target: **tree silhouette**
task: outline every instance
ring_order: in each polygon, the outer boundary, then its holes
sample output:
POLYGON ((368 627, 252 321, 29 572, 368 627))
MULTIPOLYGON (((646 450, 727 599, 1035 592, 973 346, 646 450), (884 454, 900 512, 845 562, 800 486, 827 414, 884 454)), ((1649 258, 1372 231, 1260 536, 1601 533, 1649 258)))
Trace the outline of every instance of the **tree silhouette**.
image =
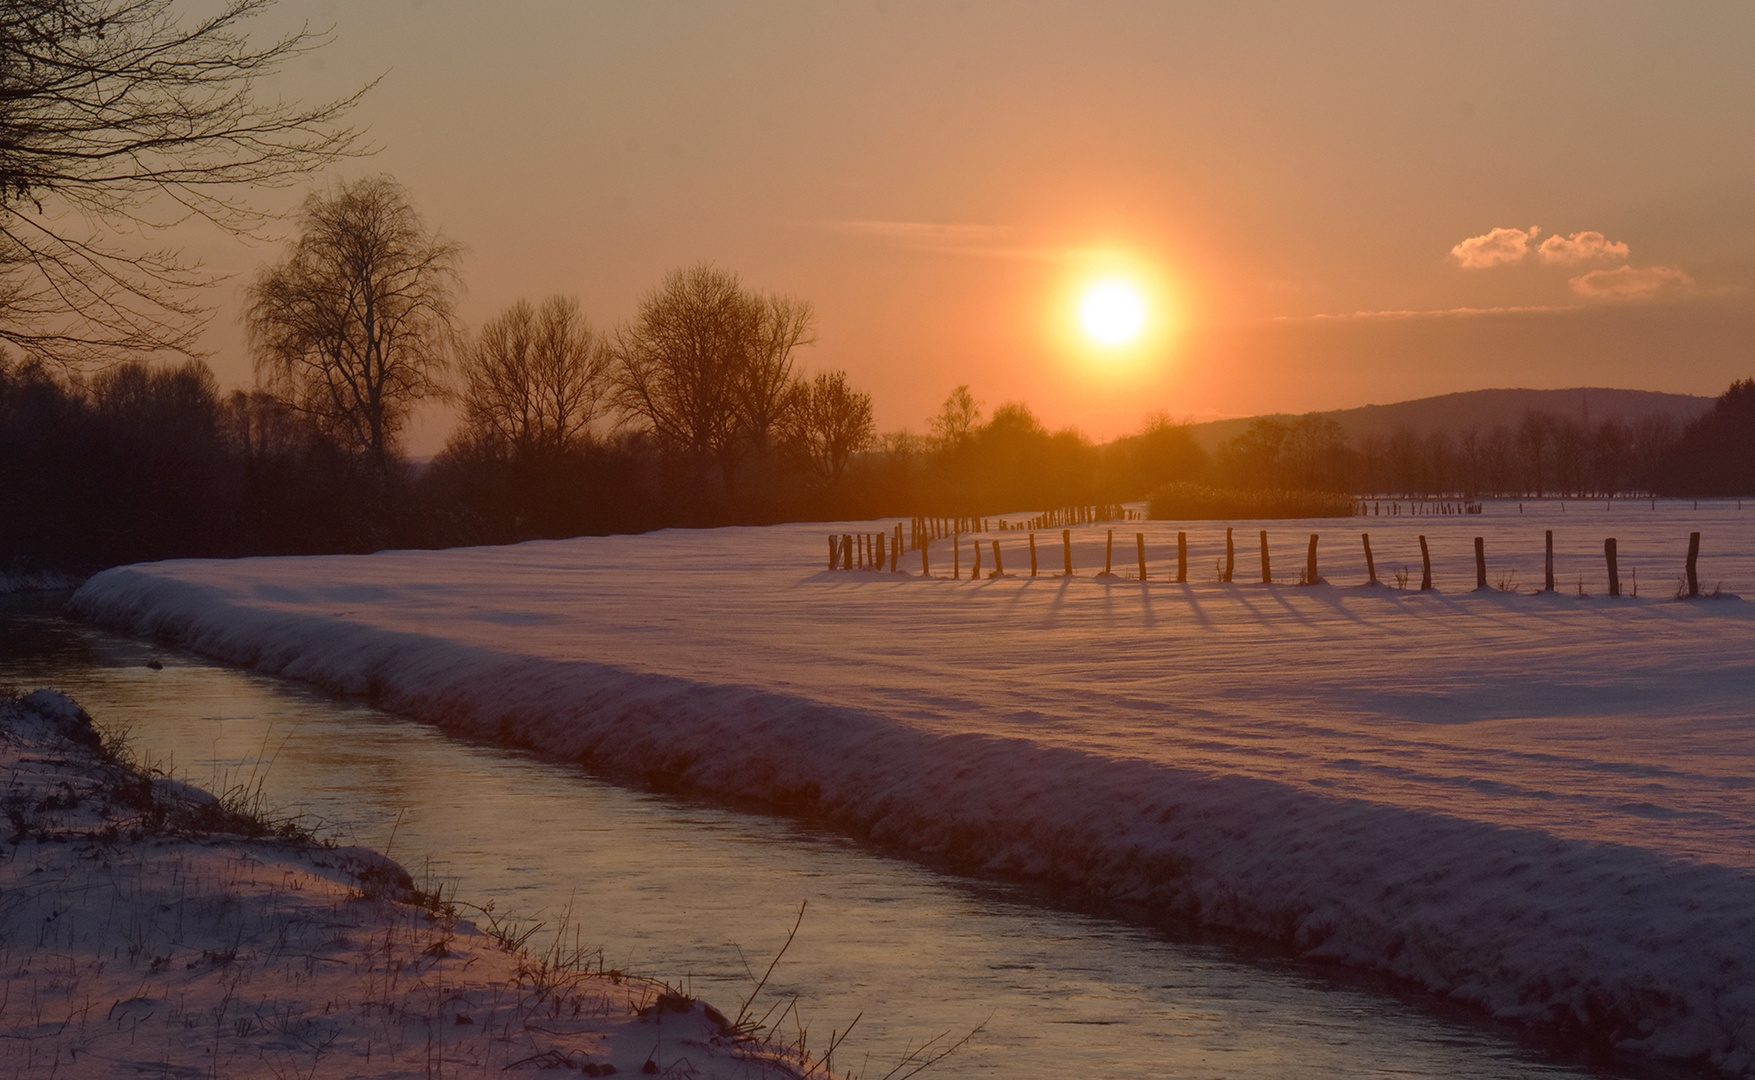
POLYGON ((424 398, 442 395, 441 375, 454 328, 453 297, 459 246, 428 232, 400 184, 380 175, 307 197, 300 218, 301 233, 285 261, 264 270, 250 288, 247 319, 259 377, 292 406, 316 418, 334 438, 367 456, 381 481, 387 477, 398 434, 410 408, 424 398))
POLYGON ((973 396, 968 385, 964 384, 956 387, 943 402, 939 413, 929 421, 934 437, 948 448, 953 448, 966 442, 981 422, 981 405, 973 396))
POLYGON ((611 355, 607 341, 591 327, 574 299, 553 295, 536 308, 521 300, 489 322, 462 356, 462 418, 458 439, 482 453, 520 464, 542 459, 553 461, 574 448, 600 414, 607 395, 611 355))
POLYGON ((793 352, 811 341, 812 314, 808 303, 746 292, 736 274, 705 263, 673 272, 642 299, 635 320, 618 333, 614 379, 616 403, 625 416, 651 433, 666 450, 690 457, 698 463, 717 462, 726 492, 733 492, 738 462, 749 445, 762 445, 794 405, 793 352))
POLYGON ((875 431, 871 394, 850 388, 845 371, 823 372, 801 388, 794 423, 796 440, 804 450, 820 480, 832 488, 840 482, 852 458, 873 443, 875 431))

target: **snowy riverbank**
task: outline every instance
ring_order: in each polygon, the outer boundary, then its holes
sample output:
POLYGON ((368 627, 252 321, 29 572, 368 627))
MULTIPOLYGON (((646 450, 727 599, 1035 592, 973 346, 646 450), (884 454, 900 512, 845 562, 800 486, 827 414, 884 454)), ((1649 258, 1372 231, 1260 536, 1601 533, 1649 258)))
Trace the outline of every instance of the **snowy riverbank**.
MULTIPOLYGON (((106 571, 80 590, 76 605, 104 623, 345 692, 433 722, 660 783, 761 800, 961 865, 1033 877, 1277 939, 1296 951, 1391 973, 1505 1017, 1582 1030, 1610 1042, 1750 1074, 1755 1052, 1755 730, 1754 608, 1742 601, 1460 592, 1472 534, 1486 533, 1490 560, 1539 558, 1542 527, 1556 527, 1563 577, 1585 577, 1605 519, 1615 522, 1625 566, 1664 581, 1692 524, 1682 513, 1517 514, 1370 523, 1381 575, 1431 533, 1441 591, 1241 584, 1164 582, 1013 577, 976 583, 818 569, 826 526, 718 530, 361 557, 168 563, 106 571)), ((1708 533, 1707 577, 1738 588, 1750 555, 1723 550, 1730 522, 1708 533)), ((1162 574, 1176 526, 1146 523, 1148 555, 1162 574)), ((1083 530, 1079 565, 1101 565, 1101 530, 1083 530)), ((1339 582, 1364 569, 1330 555, 1323 575, 1339 582)), ((1273 523, 1284 536, 1340 524, 1273 523)), ((1190 526, 1200 567, 1214 540, 1190 526)))
POLYGON ((796 1058, 764 1045, 739 1044, 726 1037, 720 1013, 651 983, 587 973, 549 954, 513 951, 431 897, 420 897, 403 868, 369 849, 318 846, 248 816, 195 787, 141 774, 108 752, 79 706, 56 693, 0 703, 0 808, 6 814, 0 856, 0 1077, 223 1076, 227 1077, 500 1075, 506 1070, 582 1075, 641 1074, 719 1078, 793 1077, 805 1072, 796 1058))

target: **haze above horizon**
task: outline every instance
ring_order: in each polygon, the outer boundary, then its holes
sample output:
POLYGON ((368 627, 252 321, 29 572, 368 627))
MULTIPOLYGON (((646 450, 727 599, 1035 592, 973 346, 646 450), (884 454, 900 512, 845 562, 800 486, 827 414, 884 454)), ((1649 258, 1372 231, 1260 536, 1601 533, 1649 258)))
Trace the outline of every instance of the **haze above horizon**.
MULTIPOLYGON (((259 29, 333 25, 333 39, 270 88, 290 98, 332 97, 383 75, 356 115, 383 149, 335 178, 387 171, 407 186, 429 223, 468 247, 462 316, 474 328, 516 299, 573 294, 598 326, 619 324, 668 269, 710 259, 752 287, 807 298, 818 308, 818 342, 802 354, 808 370, 843 369, 874 396, 879 429, 922 428, 952 387, 966 383, 987 406, 1023 400, 1047 423, 1112 438, 1157 409, 1190 419, 1341 408, 1493 386, 1614 386, 1712 395, 1751 371, 1755 143, 1736 137, 1754 87, 1755 8, 1572 4, 1417 10, 1400 5, 922 4, 682 6, 308 0, 271 11, 259 29), (1149 298, 1148 333, 1109 356, 1075 332, 1084 289, 1120 274, 1149 298)), ((222 382, 250 382, 238 314, 243 283, 280 248, 196 234, 189 249, 232 278, 212 297, 221 307, 206 343, 222 382)), ((429 454, 449 430, 449 417, 414 433, 409 450, 429 454)))

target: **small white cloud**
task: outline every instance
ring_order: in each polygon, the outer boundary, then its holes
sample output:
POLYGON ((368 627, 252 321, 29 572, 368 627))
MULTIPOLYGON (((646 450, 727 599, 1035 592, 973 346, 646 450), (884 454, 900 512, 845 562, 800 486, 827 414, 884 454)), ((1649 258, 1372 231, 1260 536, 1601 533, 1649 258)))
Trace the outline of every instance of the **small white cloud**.
POLYGON ((1544 263, 1575 264, 1592 260, 1627 259, 1630 250, 1625 242, 1609 242, 1601 232, 1584 231, 1572 234, 1568 237, 1556 234, 1543 241, 1538 250, 1539 257, 1544 263))
POLYGON ((1485 234, 1463 240, 1451 249, 1450 254, 1463 269, 1484 269, 1521 260, 1529 253, 1531 243, 1539 232, 1539 227, 1532 226, 1528 230, 1498 227, 1485 234))
POLYGON ((1574 292, 1589 299, 1614 301, 1643 299, 1687 290, 1693 286, 1693 279, 1679 268, 1662 266, 1639 268, 1624 265, 1611 270, 1597 270, 1569 279, 1574 292))

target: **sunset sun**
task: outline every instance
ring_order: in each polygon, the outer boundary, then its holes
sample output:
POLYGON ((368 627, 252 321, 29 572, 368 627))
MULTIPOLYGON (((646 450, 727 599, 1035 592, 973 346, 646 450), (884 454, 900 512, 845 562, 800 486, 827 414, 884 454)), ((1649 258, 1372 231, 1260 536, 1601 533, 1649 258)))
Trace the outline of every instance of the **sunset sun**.
POLYGON ((1079 305, 1079 322, 1086 336, 1095 343, 1107 346, 1127 345, 1138 339, 1145 328, 1147 319, 1147 304, 1141 289, 1129 280, 1114 278, 1096 282, 1084 292, 1079 305))

